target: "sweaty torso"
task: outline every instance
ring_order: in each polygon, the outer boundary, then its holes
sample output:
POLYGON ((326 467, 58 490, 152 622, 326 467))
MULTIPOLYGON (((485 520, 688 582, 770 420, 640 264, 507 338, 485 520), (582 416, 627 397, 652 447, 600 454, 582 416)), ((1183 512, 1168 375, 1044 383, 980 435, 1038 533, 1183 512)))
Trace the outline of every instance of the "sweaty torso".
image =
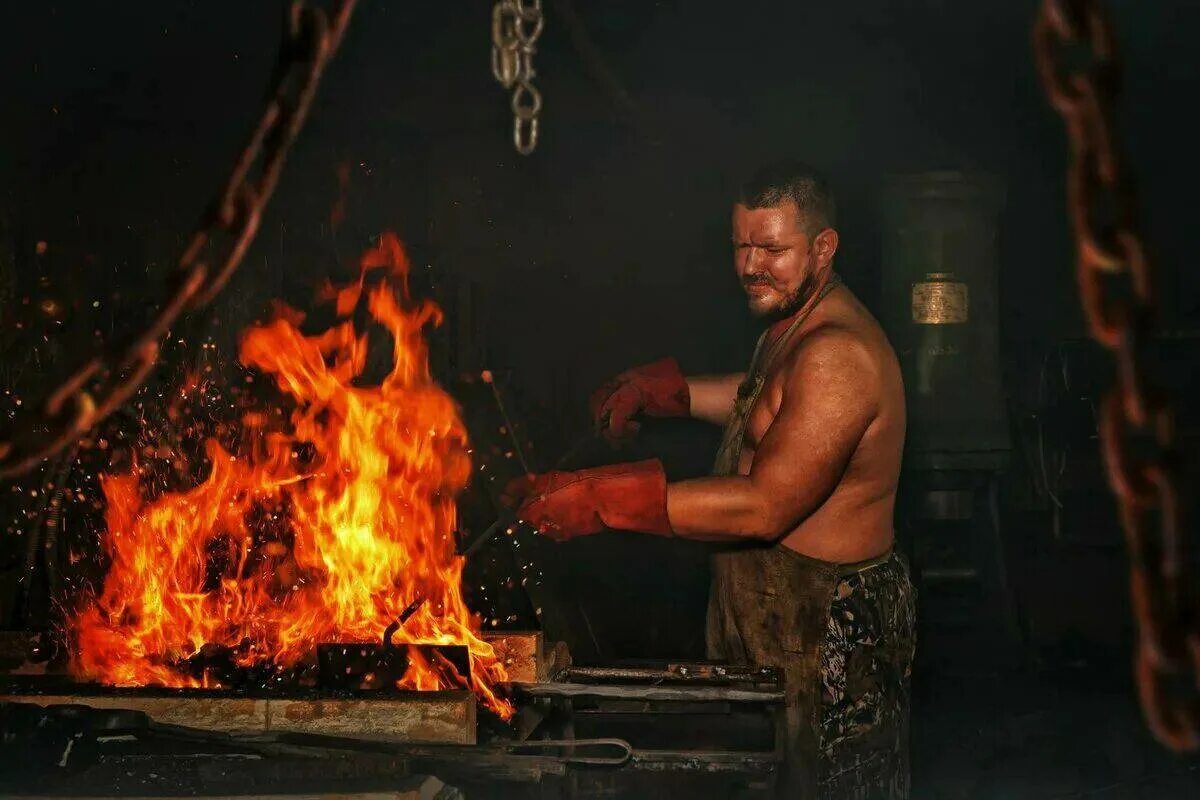
POLYGON ((804 375, 789 375, 790 370, 803 369, 796 359, 802 348, 827 346, 831 337, 812 337, 816 331, 833 327, 852 337, 870 354, 871 368, 854 389, 873 399, 874 412, 833 489, 819 506, 781 539, 782 544, 802 554, 825 561, 849 563, 868 559, 886 552, 893 542, 893 513, 905 431, 904 388, 896 356, 876 320, 848 289, 843 286, 834 289, 813 311, 810 317, 785 345, 769 369, 761 395, 749 414, 738 470, 739 474, 749 474, 757 447, 780 409, 787 385, 803 384, 804 375))

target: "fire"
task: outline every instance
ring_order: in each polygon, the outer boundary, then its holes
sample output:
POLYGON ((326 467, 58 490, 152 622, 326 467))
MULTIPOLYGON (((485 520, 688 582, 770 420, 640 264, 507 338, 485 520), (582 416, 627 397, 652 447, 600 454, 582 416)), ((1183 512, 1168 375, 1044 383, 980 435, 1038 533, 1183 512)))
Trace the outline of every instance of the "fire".
MULTIPOLYGON (((407 287, 408 260, 397 237, 387 234, 363 256, 358 282, 325 292, 342 320, 320 335, 304 335, 298 327, 303 315, 286 308, 271 322, 244 330, 238 354, 242 363, 269 376, 294 405, 287 430, 272 430, 265 415, 250 412, 241 419, 247 447, 235 455, 211 439, 206 446, 212 470, 196 488, 146 500, 134 473, 103 476, 107 551, 112 561, 100 594, 73 620, 76 676, 117 685, 212 686, 212 674, 195 670, 196 657, 215 648, 241 667, 281 670, 312 662, 318 644, 326 642, 379 642, 384 629, 406 610, 411 611, 393 638, 396 643, 467 646, 471 659, 471 689, 503 718, 512 710, 493 688, 507 677, 491 646, 478 636, 478 621, 466 607, 461 590, 463 559, 455 554, 456 495, 467 485, 471 469, 466 433, 453 400, 430 378, 424 328, 441 320, 440 310, 430 302, 413 302, 407 287), (393 343, 392 371, 377 385, 357 385, 366 366, 367 340, 348 318, 365 296, 370 318, 389 333, 393 343), (385 273, 372 287, 365 280, 374 270, 385 273)), ((411 652, 401 688, 447 689, 464 678, 411 652)))

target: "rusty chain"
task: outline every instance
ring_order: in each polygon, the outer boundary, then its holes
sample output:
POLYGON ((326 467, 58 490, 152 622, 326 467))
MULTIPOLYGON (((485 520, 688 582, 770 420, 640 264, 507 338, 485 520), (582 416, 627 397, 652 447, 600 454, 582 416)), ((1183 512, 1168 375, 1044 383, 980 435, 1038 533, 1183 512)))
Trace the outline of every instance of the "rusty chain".
POLYGON ((0 437, 0 480, 26 472, 75 441, 119 407, 142 385, 158 358, 161 341, 182 314, 204 308, 220 292, 242 260, 260 225, 262 213, 276 186, 287 155, 305 121, 324 70, 339 47, 357 0, 337 0, 327 9, 307 0, 288 0, 284 34, 264 110, 221 191, 203 217, 178 262, 171 296, 155 313, 151 323, 125 344, 113 346, 89 360, 48 396, 44 408, 18 420, 21 440, 7 433, 0 437))
POLYGON ((1200 747, 1200 654, 1193 550, 1184 530, 1180 493, 1179 447, 1170 406, 1149 380, 1144 355, 1156 322, 1153 270, 1136 223, 1134 194, 1113 125, 1113 106, 1119 90, 1119 66, 1111 21, 1097 0, 1043 0, 1034 27, 1034 54, 1048 100, 1065 121, 1071 151, 1067 182, 1068 207, 1077 247, 1076 271, 1080 298, 1092 337, 1114 354, 1116 383, 1104 401, 1100 429, 1110 486, 1115 494, 1130 554, 1132 607, 1137 624, 1135 675, 1139 696, 1149 726, 1162 743, 1179 752, 1200 747))
POLYGON ((538 144, 542 96, 532 80, 537 76, 533 66, 533 56, 536 51, 536 43, 544 28, 544 19, 541 0, 498 0, 493 7, 492 22, 492 71, 495 78, 504 88, 512 90, 510 105, 513 113, 513 144, 518 153, 529 156, 538 144))

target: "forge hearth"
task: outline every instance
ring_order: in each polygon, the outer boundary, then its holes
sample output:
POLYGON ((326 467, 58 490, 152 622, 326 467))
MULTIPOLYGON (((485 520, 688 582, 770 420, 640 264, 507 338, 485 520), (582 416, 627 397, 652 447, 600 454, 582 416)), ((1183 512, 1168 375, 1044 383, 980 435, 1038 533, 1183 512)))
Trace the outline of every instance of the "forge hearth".
MULTIPOLYGON (((440 659, 464 671, 469 658, 465 648, 455 646, 411 646, 388 648, 379 644, 322 644, 319 649, 322 658, 315 688, 277 681, 265 686, 231 689, 140 687, 127 688, 75 682, 64 675, 16 675, 0 679, 0 701, 51 706, 86 706, 94 709, 139 711, 158 724, 234 735, 303 734, 396 743, 471 745, 477 743, 477 697, 468 689, 421 691, 379 687, 376 671, 404 672, 410 647, 431 663, 440 659)), ((517 684, 531 684, 546 680, 548 676, 569 666, 570 658, 562 646, 546 648, 541 632, 503 632, 483 634, 517 684)))

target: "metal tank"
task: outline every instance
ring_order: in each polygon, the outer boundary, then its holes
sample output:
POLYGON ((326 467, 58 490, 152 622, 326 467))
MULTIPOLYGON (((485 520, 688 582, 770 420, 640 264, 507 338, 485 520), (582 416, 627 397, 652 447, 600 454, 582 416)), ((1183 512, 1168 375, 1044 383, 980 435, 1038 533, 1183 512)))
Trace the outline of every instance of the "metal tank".
POLYGON ((882 321, 900 358, 906 386, 909 423, 905 466, 917 469, 996 469, 1006 461, 1010 443, 998 351, 998 279, 997 224, 1005 193, 997 177, 957 172, 930 172, 892 177, 885 186, 883 210, 882 321))
POLYGON ((923 600, 925 633, 991 617, 1003 634, 1002 641, 1016 653, 1024 640, 1019 605, 1010 585, 1000 498, 1000 477, 1008 463, 1011 444, 999 358, 997 230, 1005 193, 1001 182, 992 176, 954 172, 931 172, 893 177, 885 186, 881 318, 899 356, 904 376, 908 409, 908 433, 896 522, 901 546, 909 553, 923 600))

